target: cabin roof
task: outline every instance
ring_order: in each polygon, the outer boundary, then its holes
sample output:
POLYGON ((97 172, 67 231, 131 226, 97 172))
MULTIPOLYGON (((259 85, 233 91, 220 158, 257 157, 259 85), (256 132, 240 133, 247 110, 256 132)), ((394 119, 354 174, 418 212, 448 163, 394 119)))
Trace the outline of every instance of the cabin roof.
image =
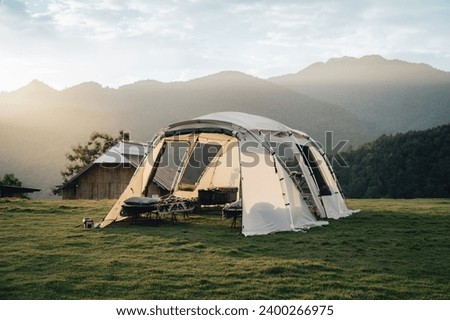
POLYGON ((29 193, 41 191, 41 189, 37 188, 26 187, 18 186, 5 185, 1 185, 0 188, 0 197, 16 195, 16 194, 29 193))
POLYGON ((66 188, 72 187, 76 184, 79 177, 87 172, 91 168, 95 165, 108 164, 118 164, 130 166, 130 164, 133 168, 137 168, 145 155, 147 150, 147 145, 139 142, 131 141, 121 141, 109 149, 102 155, 93 162, 84 168, 79 172, 63 184, 57 187, 56 192, 58 192, 66 188))

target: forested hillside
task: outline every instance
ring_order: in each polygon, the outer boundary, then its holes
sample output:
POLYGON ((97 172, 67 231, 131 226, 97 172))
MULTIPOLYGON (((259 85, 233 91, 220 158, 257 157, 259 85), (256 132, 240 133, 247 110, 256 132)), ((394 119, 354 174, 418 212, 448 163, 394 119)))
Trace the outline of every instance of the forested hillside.
POLYGON ((372 142, 363 145, 355 150, 351 150, 341 154, 350 167, 333 166, 346 196, 353 198, 377 198, 381 197, 398 198, 437 197, 450 197, 450 124, 445 125, 422 131, 411 131, 406 133, 393 135, 384 135, 372 142))

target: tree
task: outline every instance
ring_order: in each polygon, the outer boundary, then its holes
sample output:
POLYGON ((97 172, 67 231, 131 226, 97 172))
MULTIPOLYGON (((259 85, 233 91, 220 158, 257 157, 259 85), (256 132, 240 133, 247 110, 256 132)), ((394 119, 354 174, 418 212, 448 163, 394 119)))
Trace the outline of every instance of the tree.
POLYGON ((0 185, 9 186, 22 186, 22 182, 17 178, 16 178, 14 174, 10 173, 11 174, 5 174, 2 180, 0 180, 0 185))
POLYGON ((91 134, 90 139, 85 145, 78 144, 77 146, 73 147, 71 152, 66 153, 66 157, 69 162, 66 166, 65 170, 60 172, 65 182, 66 181, 79 172, 94 161, 104 153, 110 148, 116 144, 123 138, 123 130, 121 130, 118 136, 114 138, 110 135, 106 133, 94 132, 91 134))

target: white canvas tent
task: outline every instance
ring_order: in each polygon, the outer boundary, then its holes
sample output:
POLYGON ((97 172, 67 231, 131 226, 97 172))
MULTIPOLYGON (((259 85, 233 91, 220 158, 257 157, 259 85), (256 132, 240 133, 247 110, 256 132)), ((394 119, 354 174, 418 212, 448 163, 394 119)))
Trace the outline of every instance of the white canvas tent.
POLYGON ((122 195, 101 223, 102 228, 115 221, 126 219, 120 215, 124 201, 131 197, 149 196, 148 187, 158 175, 162 176, 166 172, 174 172, 171 176, 172 183, 170 193, 177 197, 188 198, 197 198, 199 190, 214 188, 238 188, 238 197, 242 203, 242 234, 247 235, 266 234, 281 231, 296 231, 327 224, 325 219, 330 218, 336 219, 350 215, 355 212, 347 208, 343 196, 329 162, 317 143, 306 134, 264 117, 236 112, 223 112, 206 115, 192 120, 172 124, 162 129, 156 134, 149 147, 149 152, 140 165, 122 195))

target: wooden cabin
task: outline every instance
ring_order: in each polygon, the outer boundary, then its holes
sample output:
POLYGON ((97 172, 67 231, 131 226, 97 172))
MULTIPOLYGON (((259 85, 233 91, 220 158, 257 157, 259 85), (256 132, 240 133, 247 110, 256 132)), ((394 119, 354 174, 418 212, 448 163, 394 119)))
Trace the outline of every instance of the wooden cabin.
POLYGON ((58 187, 56 191, 62 194, 62 199, 115 199, 119 197, 129 182, 136 169, 144 157, 147 147, 146 145, 137 142, 125 141, 120 141, 92 163, 62 185, 58 187))

